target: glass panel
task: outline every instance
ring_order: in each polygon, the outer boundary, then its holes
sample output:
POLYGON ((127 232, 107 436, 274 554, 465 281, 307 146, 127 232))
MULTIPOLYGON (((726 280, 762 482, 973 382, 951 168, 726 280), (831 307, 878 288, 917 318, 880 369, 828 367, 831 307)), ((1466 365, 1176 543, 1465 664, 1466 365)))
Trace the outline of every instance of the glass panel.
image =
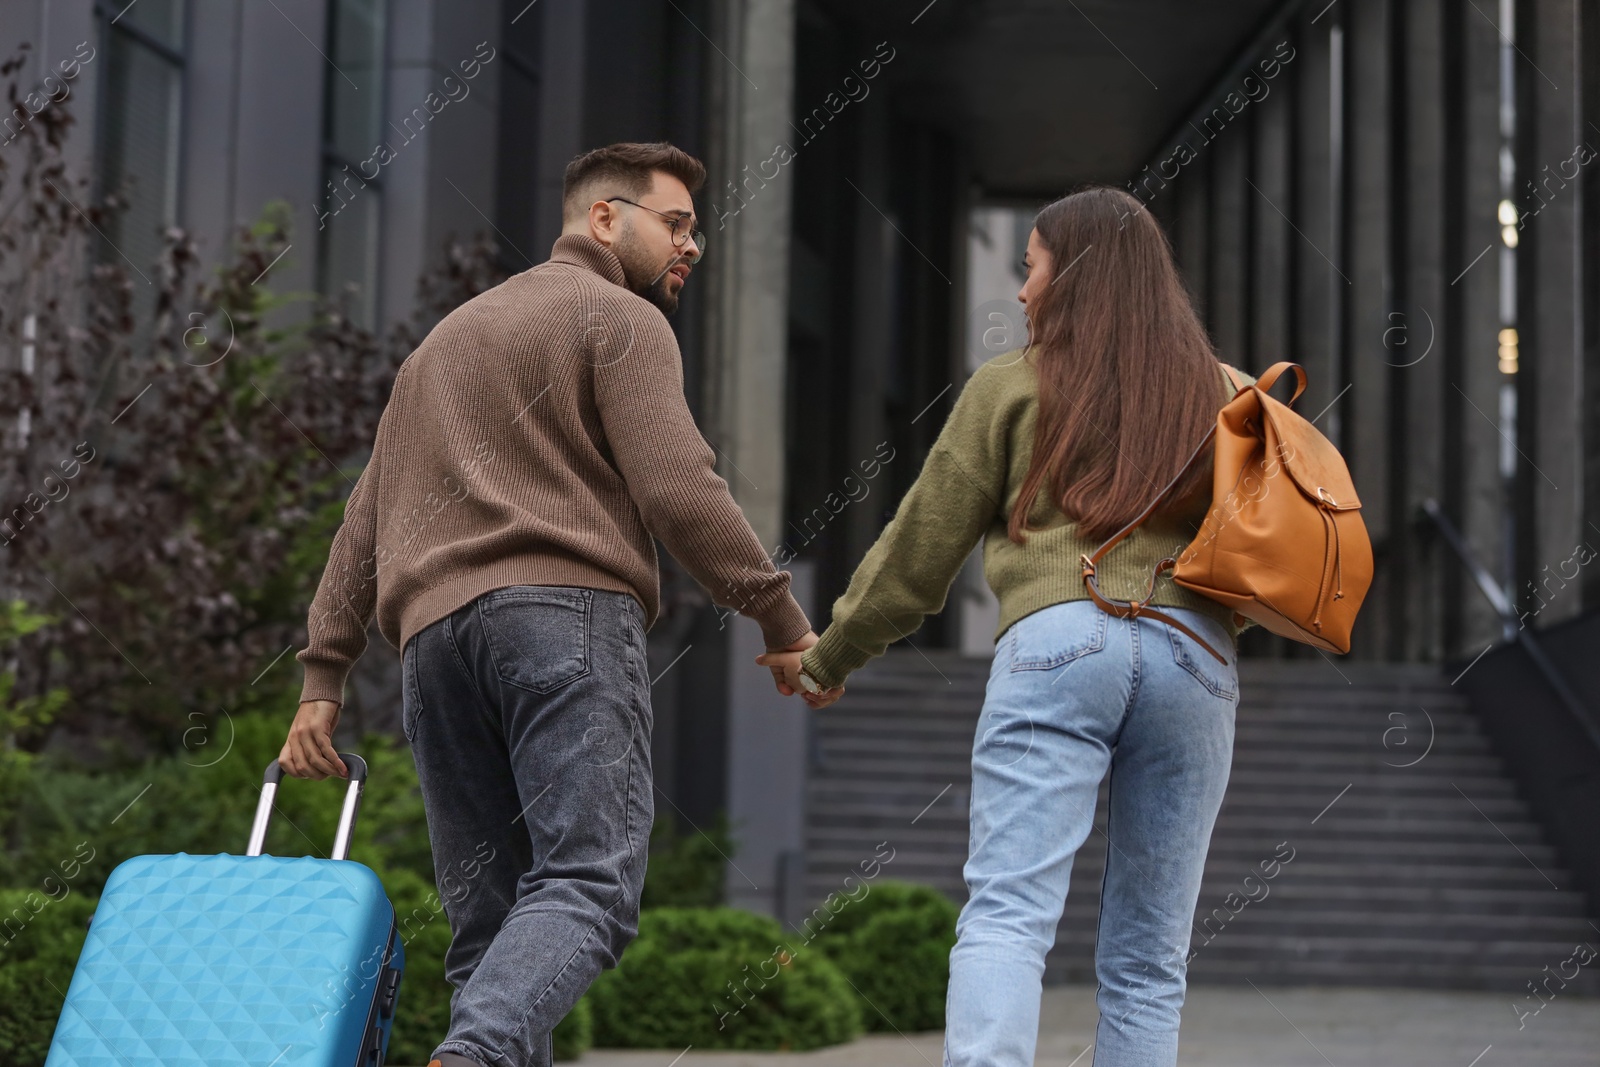
POLYGON ((112 30, 107 65, 106 105, 101 140, 100 174, 105 192, 120 192, 128 206, 103 228, 114 247, 100 250, 103 261, 119 260, 150 277, 161 247, 161 230, 176 221, 181 70, 151 49, 123 33, 112 30))
POLYGON ((541 100, 538 57, 542 45, 544 5, 529 4, 527 0, 507 0, 503 7, 502 48, 499 77, 500 91, 496 224, 502 236, 500 254, 501 265, 515 273, 544 260, 549 248, 536 248, 538 192, 537 126, 541 100))
POLYGON ((361 173, 361 162, 370 157, 382 137, 384 90, 384 0, 330 0, 327 51, 335 67, 326 78, 323 137, 326 150, 318 199, 319 222, 317 265, 318 289, 345 304, 352 320, 369 327, 376 326, 382 175, 363 181, 350 177, 361 173))
POLYGON ((539 87, 535 80, 508 65, 502 68, 500 81, 501 105, 497 193, 497 227, 514 248, 501 248, 501 262, 514 271, 521 271, 541 261, 549 250, 533 248, 537 207, 537 139, 535 135, 539 102, 539 87))
POLYGON ((126 0, 111 0, 109 7, 114 26, 128 25, 144 32, 176 51, 181 51, 183 46, 182 31, 183 26, 184 0, 139 0, 131 4, 126 0))
MULTIPOLYGON (((327 219, 320 233, 318 273, 320 291, 339 299, 344 299, 346 285, 355 285, 356 293, 349 299, 348 312, 353 321, 368 327, 375 326, 379 227, 381 193, 376 185, 369 183, 327 219)), ((341 164, 326 162, 323 175, 324 191, 328 181, 338 182, 346 176, 341 164)), ((342 201, 328 193, 329 202, 336 206, 342 201)))
POLYGON ((330 11, 329 54, 336 68, 328 73, 327 88, 326 139, 330 147, 351 162, 369 157, 380 138, 384 94, 383 75, 383 0, 334 0, 330 11))

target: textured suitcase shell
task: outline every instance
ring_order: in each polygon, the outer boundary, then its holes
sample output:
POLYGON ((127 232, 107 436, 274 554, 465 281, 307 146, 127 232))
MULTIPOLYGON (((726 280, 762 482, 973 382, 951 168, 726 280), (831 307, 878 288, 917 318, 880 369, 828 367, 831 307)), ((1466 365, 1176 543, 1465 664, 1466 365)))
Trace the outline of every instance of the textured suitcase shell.
MULTIPOLYGON (((404 959, 391 905, 375 872, 348 859, 190 854, 134 856, 120 864, 108 878, 67 994, 44 1067, 378 1067, 383 1061, 404 959)), ((357 757, 344 756, 354 780, 357 757)))

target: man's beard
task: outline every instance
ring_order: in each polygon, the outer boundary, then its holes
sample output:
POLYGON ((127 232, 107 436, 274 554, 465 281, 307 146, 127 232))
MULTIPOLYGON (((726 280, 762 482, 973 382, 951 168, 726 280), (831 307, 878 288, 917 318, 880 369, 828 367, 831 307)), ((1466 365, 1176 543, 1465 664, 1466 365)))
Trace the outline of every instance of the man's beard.
POLYGON ((618 238, 611 244, 611 249, 617 256, 624 270, 626 287, 647 300, 667 315, 673 314, 678 306, 678 295, 671 289, 670 272, 662 272, 669 263, 659 260, 638 241, 630 225, 624 224, 618 238))

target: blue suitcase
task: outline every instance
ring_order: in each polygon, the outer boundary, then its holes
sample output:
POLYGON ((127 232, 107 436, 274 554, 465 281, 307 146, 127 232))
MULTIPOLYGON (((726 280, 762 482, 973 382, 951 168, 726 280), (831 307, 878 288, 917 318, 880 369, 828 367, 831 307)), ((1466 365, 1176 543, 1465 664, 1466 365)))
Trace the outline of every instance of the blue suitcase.
POLYGON ((138 855, 119 864, 109 876, 71 981, 45 1065, 54 1067, 382 1067, 405 960, 392 905, 373 870, 346 858, 367 772, 361 756, 339 753, 350 773, 331 859, 262 855, 267 825, 282 772, 276 759, 267 768, 246 855, 138 855))

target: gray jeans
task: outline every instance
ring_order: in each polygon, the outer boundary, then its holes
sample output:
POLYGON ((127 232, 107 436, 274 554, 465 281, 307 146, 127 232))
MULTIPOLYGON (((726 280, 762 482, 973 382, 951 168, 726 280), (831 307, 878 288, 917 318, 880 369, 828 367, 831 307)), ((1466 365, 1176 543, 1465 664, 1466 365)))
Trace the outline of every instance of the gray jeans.
POLYGON ((439 892, 452 932, 444 973, 452 987, 449 1031, 435 1050, 469 1057, 491 1067, 544 1067, 552 1063, 551 1032, 602 970, 613 966, 635 935, 654 810, 650 742, 652 724, 643 610, 629 595, 578 587, 514 586, 490 591, 412 636, 403 652, 403 731, 410 742, 420 781, 439 892))

